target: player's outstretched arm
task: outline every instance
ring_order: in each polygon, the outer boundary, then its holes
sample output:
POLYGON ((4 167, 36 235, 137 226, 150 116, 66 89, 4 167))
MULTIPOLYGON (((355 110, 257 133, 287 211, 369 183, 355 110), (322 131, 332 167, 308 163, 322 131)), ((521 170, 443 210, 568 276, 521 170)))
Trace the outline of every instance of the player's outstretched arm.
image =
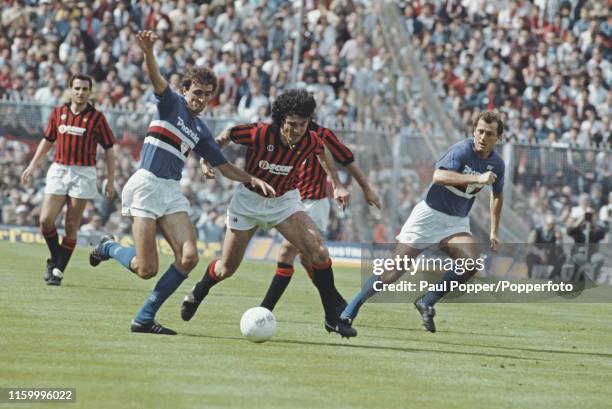
POLYGON ((317 155, 317 158, 328 176, 330 176, 332 182, 332 186, 334 190, 334 197, 337 202, 343 210, 350 200, 350 193, 342 184, 339 179, 336 167, 332 156, 328 149, 324 145, 324 151, 322 155, 317 155))
POLYGON ((353 176, 359 185, 363 192, 367 202, 370 205, 372 205, 381 210, 381 202, 379 197, 377 193, 369 184, 365 175, 356 163, 352 161, 346 168, 349 173, 353 176))
POLYGON ((464 174, 449 170, 443 169, 436 169, 433 176, 433 183, 438 185, 461 186, 466 186, 472 184, 490 185, 494 183, 498 175, 490 171, 480 174, 464 174))
POLYGON ((168 82, 162 77, 153 49, 153 45, 157 39, 157 35, 151 31, 140 31, 137 35, 139 45, 143 51, 145 59, 145 64, 147 68, 148 74, 153 86, 155 93, 158 95, 162 94, 168 86, 168 82))
POLYGON ((43 159, 48 153, 54 144, 46 139, 43 139, 39 144, 36 151, 34 156, 30 163, 24 171, 21 176, 21 183, 26 186, 30 184, 32 180, 32 173, 38 166, 43 159))
POLYGON ((267 196, 272 197, 276 195, 274 188, 264 181, 251 175, 245 171, 230 163, 225 163, 217 167, 223 176, 229 179, 243 183, 249 183, 252 187, 260 189, 266 197, 267 196))
POLYGON ((232 127, 228 127, 225 129, 220 133, 218 135, 215 139, 216 142, 222 150, 231 140, 230 136, 232 127))
POLYGON ((499 193, 491 192, 490 201, 491 224, 490 233, 490 243, 492 250, 496 251, 500 247, 500 242, 498 234, 499 230, 499 226, 503 204, 503 193, 501 192, 499 193))
POLYGON ((115 177, 116 171, 116 167, 114 151, 113 146, 104 151, 105 161, 107 168, 107 183, 106 187, 105 194, 108 199, 112 199, 115 193, 114 186, 115 177))

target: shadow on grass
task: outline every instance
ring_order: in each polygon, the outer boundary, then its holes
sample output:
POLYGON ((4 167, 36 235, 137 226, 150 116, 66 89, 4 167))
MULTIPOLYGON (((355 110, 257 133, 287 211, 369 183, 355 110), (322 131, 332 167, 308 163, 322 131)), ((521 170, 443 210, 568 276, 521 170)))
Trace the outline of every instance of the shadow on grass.
MULTIPOLYGON (((414 348, 372 345, 325 342, 302 341, 283 339, 275 339, 268 342, 273 345, 278 344, 298 345, 321 346, 327 346, 345 348, 367 349, 409 353, 417 353, 421 352, 446 354, 468 356, 477 356, 489 358, 501 358, 530 361, 536 361, 536 359, 512 355, 498 354, 490 354, 478 352, 467 352, 457 351, 439 350, 424 348, 414 348)), ((227 340, 247 342, 244 338, 240 337, 221 336, 187 333, 180 333, 180 335, 190 337, 227 340)))

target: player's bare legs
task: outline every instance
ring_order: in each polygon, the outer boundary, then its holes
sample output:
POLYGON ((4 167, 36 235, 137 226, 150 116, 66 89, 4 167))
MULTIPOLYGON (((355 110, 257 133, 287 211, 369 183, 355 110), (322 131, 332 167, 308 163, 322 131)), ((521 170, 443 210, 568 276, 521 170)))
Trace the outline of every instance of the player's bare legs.
POLYGON ((187 275, 197 266, 199 259, 196 245, 197 241, 195 229, 189 218, 187 213, 182 212, 164 216, 157 221, 159 228, 172 249, 175 257, 175 266, 187 275))
MULTIPOLYGON (((385 270, 380 276, 373 274, 368 278, 362 287, 361 291, 356 295, 350 303, 344 310, 341 315, 342 319, 347 320, 350 324, 355 319, 362 305, 370 298, 376 294, 374 288, 376 282, 381 281, 386 284, 392 283, 399 279, 405 272, 405 271, 385 270)), ((402 258, 405 256, 411 259, 416 258, 423 250, 406 245, 398 242, 391 257, 394 259, 398 256, 402 258)))
POLYGON ((65 229, 65 234, 60 245, 58 254, 53 272, 53 277, 49 279, 48 284, 53 285, 59 285, 67 266, 76 245, 77 234, 81 221, 83 213, 89 199, 80 199, 72 197, 67 197, 67 203, 64 227, 65 229))
POLYGON ((44 274, 45 281, 48 281, 52 277, 54 267, 55 269, 60 248, 59 240, 56 225, 56 221, 66 201, 66 196, 47 194, 44 197, 41 209, 41 213, 39 219, 41 233, 46 241, 50 253, 50 257, 47 261, 47 268, 44 274))
POLYGON ((296 247, 304 257, 312 262, 313 282, 319 292, 325 313, 325 328, 330 332, 336 332, 343 336, 349 337, 356 336, 356 331, 348 324, 340 322, 336 306, 336 299, 338 292, 335 287, 331 260, 324 240, 315 224, 305 212, 300 211, 293 214, 276 226, 277 230, 292 244, 296 247))
POLYGON ((144 279, 149 279, 155 276, 158 271, 158 257, 156 236, 157 228, 157 221, 151 218, 134 216, 133 219, 132 230, 135 246, 135 254, 126 266, 140 277, 144 279))
MULTIPOLYGON (((477 256, 474 244, 476 244, 471 234, 465 232, 452 235, 442 240, 439 245, 439 248, 447 253, 452 259, 463 258, 469 258, 473 259, 477 256)), ((434 305, 449 291, 430 291, 414 302, 415 306, 421 315, 425 329, 432 333, 436 331, 434 320, 435 312, 434 305)), ((457 281, 462 283, 468 281, 476 272, 475 268, 467 271, 462 274, 458 274, 451 270, 445 273, 445 274, 438 284, 444 283, 447 290, 450 286, 450 282, 457 281)))
POLYGON ((158 262, 157 252, 155 246, 155 223, 159 228, 173 251, 175 260, 160 278, 156 284, 151 294, 146 300, 132 323, 131 331, 172 335, 177 333, 172 330, 164 327, 155 321, 155 315, 164 302, 176 291, 192 269, 196 267, 198 260, 195 230, 186 212, 180 212, 162 216, 156 222, 152 219, 139 218, 137 226, 135 221, 134 230, 139 229, 139 235, 145 234, 146 237, 139 237, 136 241, 137 245, 136 254, 138 274, 145 279, 154 276, 157 270, 158 262), (151 253, 141 253, 146 250, 154 252, 151 253))
POLYGON ((181 316, 183 320, 188 321, 194 316, 199 306, 210 290, 215 285, 219 282, 233 275, 240 265, 249 242, 257 230, 257 226, 247 230, 240 230, 228 228, 223 243, 221 259, 219 260, 215 259, 208 265, 202 278, 185 297, 181 307, 181 316))

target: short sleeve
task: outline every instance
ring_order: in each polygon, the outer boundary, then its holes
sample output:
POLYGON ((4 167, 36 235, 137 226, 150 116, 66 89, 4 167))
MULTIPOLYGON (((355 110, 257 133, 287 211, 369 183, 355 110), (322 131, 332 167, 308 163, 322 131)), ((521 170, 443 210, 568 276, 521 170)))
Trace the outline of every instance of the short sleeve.
POLYGON ((57 109, 53 109, 50 116, 48 123, 48 124, 44 133, 44 138, 50 142, 54 142, 57 138, 57 128, 56 123, 57 109))
POLYGON ((436 169, 441 169, 455 171, 460 171, 462 167, 463 157, 459 148, 454 148, 449 150, 446 154, 439 159, 435 166, 436 169))
POLYGON ((205 159, 211 166, 216 167, 225 163, 227 163, 227 160, 221 151, 220 147, 215 141, 212 135, 207 127, 205 127, 203 134, 198 143, 194 146, 193 151, 201 157, 205 159))
POLYGON ((104 114, 100 113, 101 117, 97 126, 96 132, 98 137, 98 143, 105 149, 109 149, 114 145, 115 139, 112 131, 106 119, 104 114))
POLYGON ((257 123, 251 123, 253 124, 239 125, 235 126, 230 129, 230 137, 231 141, 237 144, 242 145, 249 146, 249 147, 254 145, 254 140, 257 130, 257 123))
POLYGON ((328 128, 324 128, 322 135, 323 137, 323 142, 330 152, 335 161, 345 166, 349 165, 350 163, 354 162, 354 157, 352 151, 342 143, 338 137, 328 128))
POLYGON ((159 95, 155 94, 157 101, 157 105, 160 116, 166 115, 176 108, 179 104, 183 102, 183 98, 169 87, 168 85, 165 90, 159 95))

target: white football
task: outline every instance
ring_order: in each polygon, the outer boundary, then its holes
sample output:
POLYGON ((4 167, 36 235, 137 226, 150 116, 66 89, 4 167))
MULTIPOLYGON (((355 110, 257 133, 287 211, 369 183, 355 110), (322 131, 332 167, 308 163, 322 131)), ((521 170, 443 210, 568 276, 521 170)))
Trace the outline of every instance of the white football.
POLYGON ((264 342, 272 338, 276 332, 276 319, 273 313, 269 310, 263 307, 253 307, 244 312, 241 319, 240 324, 241 333, 247 340, 258 343, 264 342))

